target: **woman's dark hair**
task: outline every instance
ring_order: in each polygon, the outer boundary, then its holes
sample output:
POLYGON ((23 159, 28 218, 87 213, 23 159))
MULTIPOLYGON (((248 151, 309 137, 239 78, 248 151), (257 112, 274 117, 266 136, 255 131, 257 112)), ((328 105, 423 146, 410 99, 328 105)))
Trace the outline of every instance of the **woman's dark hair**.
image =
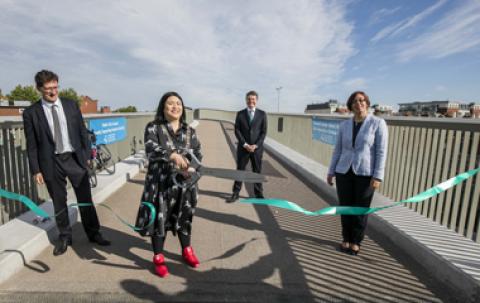
POLYGON ((370 101, 368 96, 365 92, 361 91, 356 91, 352 93, 348 99, 347 104, 347 108, 351 111, 352 111, 352 107, 356 96, 358 94, 364 95, 362 96, 364 97, 368 107, 370 107, 370 101))
POLYGON ((173 92, 168 92, 163 95, 160 100, 155 118, 155 122, 158 123, 164 123, 169 121, 165 118, 164 113, 165 104, 168 98, 172 96, 176 97, 181 101, 182 105, 182 114, 180 120, 181 123, 186 123, 186 115, 185 108, 182 97, 177 93, 172 91, 173 92))
POLYGON ((38 89, 42 88, 45 83, 49 82, 54 81, 58 82, 58 75, 51 71, 47 70, 40 70, 35 76, 35 80, 37 89, 38 89))

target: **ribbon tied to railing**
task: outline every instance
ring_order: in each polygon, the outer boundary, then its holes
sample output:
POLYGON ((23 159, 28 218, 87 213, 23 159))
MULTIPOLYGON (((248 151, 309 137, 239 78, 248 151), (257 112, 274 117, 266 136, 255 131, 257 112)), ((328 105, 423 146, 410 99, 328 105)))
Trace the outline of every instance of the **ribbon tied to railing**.
POLYGON ((338 206, 326 207, 316 211, 310 211, 303 208, 297 204, 286 200, 276 199, 241 199, 240 202, 262 205, 266 205, 289 210, 290 211, 298 212, 309 216, 332 215, 365 215, 406 203, 418 203, 435 196, 453 187, 475 175, 480 171, 480 167, 460 174, 445 181, 412 197, 384 206, 376 207, 364 207, 342 206, 338 206))

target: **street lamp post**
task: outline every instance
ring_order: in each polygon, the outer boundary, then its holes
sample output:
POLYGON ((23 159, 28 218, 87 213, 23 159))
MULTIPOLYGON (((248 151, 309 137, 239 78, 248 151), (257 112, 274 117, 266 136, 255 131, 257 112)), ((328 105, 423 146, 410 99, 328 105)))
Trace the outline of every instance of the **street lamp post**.
POLYGON ((280 106, 280 92, 283 87, 281 86, 276 88, 277 92, 277 112, 279 112, 280 106))

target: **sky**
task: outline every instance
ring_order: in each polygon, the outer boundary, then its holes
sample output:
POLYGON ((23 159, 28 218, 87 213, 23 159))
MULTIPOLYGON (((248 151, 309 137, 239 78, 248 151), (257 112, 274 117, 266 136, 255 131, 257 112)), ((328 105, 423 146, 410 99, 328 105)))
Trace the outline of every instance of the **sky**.
POLYGON ((398 103, 439 100, 480 103, 480 0, 341 0, 333 1, 311 0, 200 0, 104 1, 78 0, 46 1, 0 0, 0 89, 6 95, 17 85, 32 85, 35 73, 42 69, 52 70, 60 76, 60 88, 74 88, 78 93, 99 100, 101 106, 116 108, 133 105, 140 110, 155 110, 162 93, 177 90, 188 107, 238 110, 245 107, 245 95, 250 89, 259 93, 258 107, 270 112, 302 113, 307 104, 325 102, 332 98, 344 102, 354 90, 364 90, 374 104, 391 105, 395 108, 398 103))

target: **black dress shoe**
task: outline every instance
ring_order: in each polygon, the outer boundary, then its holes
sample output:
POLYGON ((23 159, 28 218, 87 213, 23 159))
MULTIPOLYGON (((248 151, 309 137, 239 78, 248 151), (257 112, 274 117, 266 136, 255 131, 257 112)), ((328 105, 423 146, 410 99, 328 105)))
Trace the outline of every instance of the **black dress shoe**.
POLYGON ((72 246, 72 240, 70 239, 60 239, 59 242, 56 243, 54 248, 53 253, 54 256, 58 256, 63 254, 67 251, 68 245, 72 246))
POLYGON ((342 252, 346 253, 350 253, 350 243, 344 241, 340 244, 339 245, 339 250, 342 252))
POLYGON ((254 198, 261 199, 265 199, 264 195, 262 194, 258 194, 254 196, 256 197, 254 198))
POLYGON ((232 197, 227 198, 226 201, 228 203, 232 203, 239 199, 239 193, 234 192, 231 196, 232 197))
POLYGON ((89 241, 93 243, 95 243, 101 246, 108 246, 112 243, 111 242, 103 238, 103 237, 100 233, 96 233, 94 236, 89 238, 89 241))
POLYGON ((360 251, 360 244, 357 244, 358 248, 359 249, 355 250, 351 247, 350 248, 349 252, 348 252, 349 254, 354 256, 358 255, 358 254, 360 251))

